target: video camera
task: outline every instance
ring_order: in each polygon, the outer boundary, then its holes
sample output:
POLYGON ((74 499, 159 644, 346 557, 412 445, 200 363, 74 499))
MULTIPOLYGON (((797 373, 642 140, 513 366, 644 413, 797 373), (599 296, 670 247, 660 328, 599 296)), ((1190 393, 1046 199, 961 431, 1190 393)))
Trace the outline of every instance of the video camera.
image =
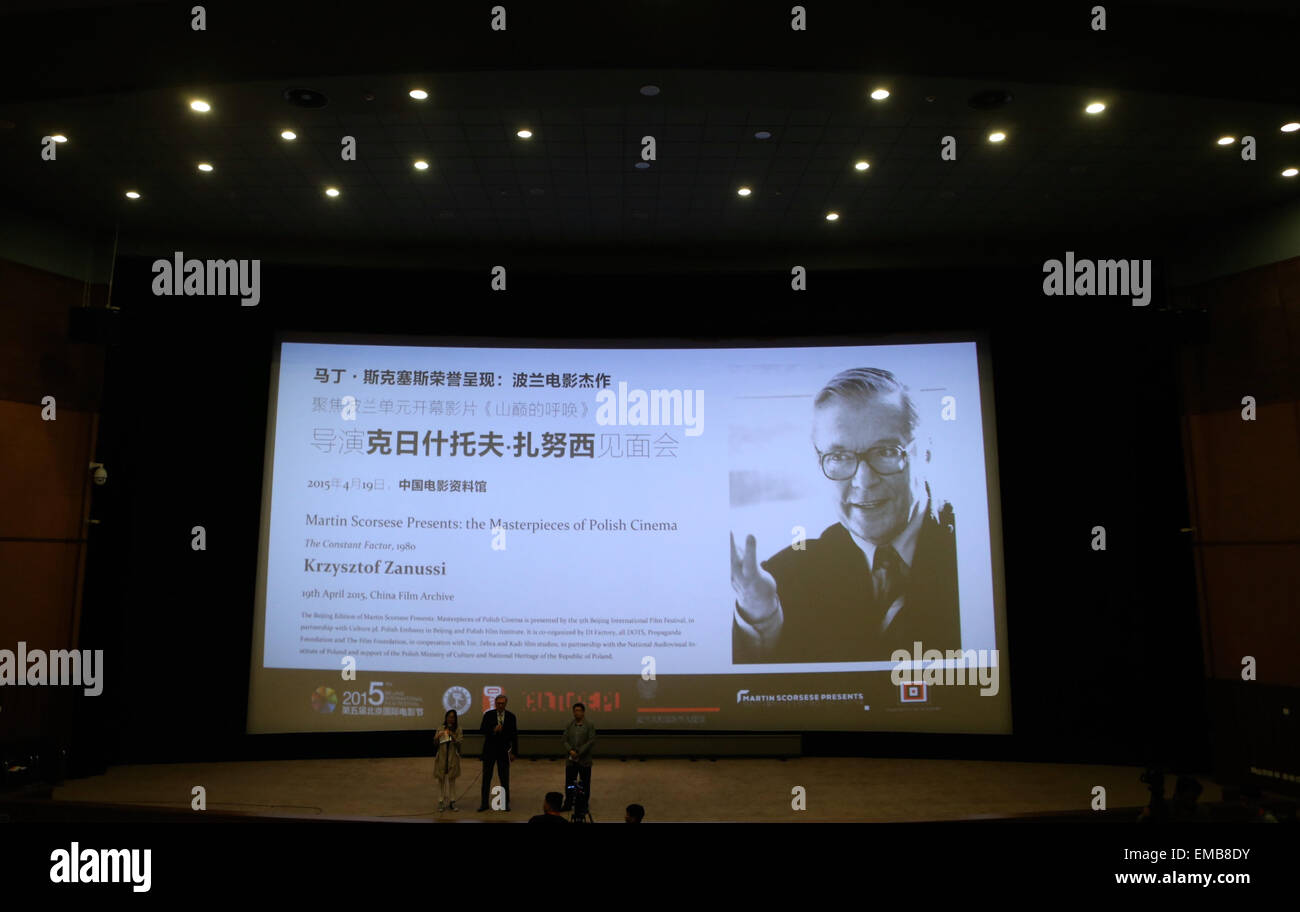
POLYGON ((588 815, 588 800, 581 784, 581 780, 576 780, 573 784, 566 786, 566 802, 572 809, 571 822, 578 823, 586 822, 588 815))

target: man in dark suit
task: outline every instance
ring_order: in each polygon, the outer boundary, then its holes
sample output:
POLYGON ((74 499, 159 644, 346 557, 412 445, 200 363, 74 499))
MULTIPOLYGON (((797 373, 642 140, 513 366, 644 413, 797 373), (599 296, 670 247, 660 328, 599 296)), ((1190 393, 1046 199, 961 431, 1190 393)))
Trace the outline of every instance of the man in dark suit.
POLYGON ((506 710, 507 700, 506 695, 498 695, 495 700, 495 709, 484 714, 479 730, 484 737, 481 797, 480 812, 489 810, 489 796, 493 767, 497 767, 501 785, 505 791, 507 812, 509 809, 509 765, 516 757, 518 748, 517 717, 506 710))
POLYGON ((905 388, 890 372, 872 368, 856 368, 835 375, 814 399, 813 442, 820 471, 836 504, 840 520, 815 538, 789 546, 758 566, 754 536, 747 536, 743 554, 731 544, 731 576, 736 598, 733 619, 733 663, 764 663, 888 661, 896 648, 912 652, 916 640, 926 649, 959 649, 961 645, 954 515, 951 505, 936 500, 924 475, 932 454, 919 438, 920 417, 905 388))

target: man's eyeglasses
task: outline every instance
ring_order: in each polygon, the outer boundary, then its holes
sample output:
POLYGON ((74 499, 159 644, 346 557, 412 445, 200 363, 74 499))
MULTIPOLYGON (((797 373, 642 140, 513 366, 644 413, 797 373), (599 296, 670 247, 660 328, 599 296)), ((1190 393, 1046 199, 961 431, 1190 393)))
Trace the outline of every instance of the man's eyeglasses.
POLYGON ((864 461, 879 475, 889 475, 899 473, 907 466, 907 454, 912 442, 902 445, 881 446, 858 452, 837 450, 826 453, 819 453, 821 468, 826 477, 831 480, 841 481, 850 479, 857 473, 860 463, 864 461))

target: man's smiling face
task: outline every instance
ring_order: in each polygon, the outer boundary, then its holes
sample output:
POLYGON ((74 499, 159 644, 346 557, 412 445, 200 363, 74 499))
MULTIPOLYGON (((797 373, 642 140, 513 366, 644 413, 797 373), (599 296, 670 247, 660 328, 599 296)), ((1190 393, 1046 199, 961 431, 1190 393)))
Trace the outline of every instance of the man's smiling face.
POLYGON ((873 396, 861 401, 836 397, 814 410, 813 442, 819 453, 861 453, 877 447, 906 447, 907 451, 901 470, 892 474, 880 474, 863 459, 852 477, 841 481, 826 479, 833 491, 841 522, 859 537, 877 544, 887 543, 900 533, 908 522, 913 504, 924 492, 924 480, 917 464, 918 449, 908 431, 905 410, 898 396, 873 396))

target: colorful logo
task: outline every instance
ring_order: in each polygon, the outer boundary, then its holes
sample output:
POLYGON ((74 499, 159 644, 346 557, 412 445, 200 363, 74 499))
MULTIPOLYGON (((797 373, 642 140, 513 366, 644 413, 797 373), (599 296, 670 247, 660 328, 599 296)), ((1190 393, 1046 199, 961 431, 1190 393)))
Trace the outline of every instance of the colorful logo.
POLYGON ((338 700, 336 692, 330 687, 323 685, 315 689, 312 695, 312 706, 313 710, 319 713, 326 714, 333 712, 337 706, 338 700))
POLYGON ((495 698, 503 692, 501 686, 488 685, 483 688, 483 712, 491 711, 494 707, 495 698))
POLYGON ((575 702, 583 702, 588 712, 600 712, 618 710, 621 705, 621 692, 597 692, 587 695, 571 691, 562 693, 546 691, 539 691, 520 694, 525 712, 538 712, 569 711, 575 702))
POLYGON ((923 683, 904 683, 900 685, 900 702, 906 703, 917 702, 927 702, 927 685, 923 683))

